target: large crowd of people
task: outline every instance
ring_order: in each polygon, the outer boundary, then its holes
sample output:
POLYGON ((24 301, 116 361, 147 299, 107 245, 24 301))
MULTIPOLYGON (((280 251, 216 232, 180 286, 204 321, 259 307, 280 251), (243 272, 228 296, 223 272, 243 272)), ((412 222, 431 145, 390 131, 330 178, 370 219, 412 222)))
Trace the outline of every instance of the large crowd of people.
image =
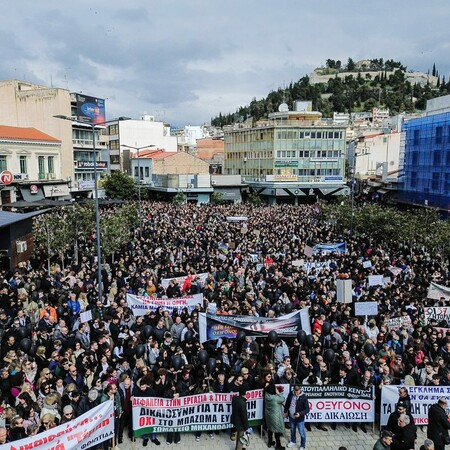
MULTIPOLYGON (((64 261, 54 260, 49 274, 44 254, 39 255, 13 270, 0 272, 0 390, 1 410, 0 444, 21 439, 74 419, 101 402, 114 399, 118 443, 127 435, 132 438, 131 401, 133 396, 175 397, 205 392, 238 392, 243 389, 264 388, 269 405, 278 398, 273 384, 342 384, 375 388, 377 399, 382 386, 387 384, 450 385, 450 333, 443 334, 424 321, 424 308, 439 303, 426 297, 430 280, 445 286, 449 283, 449 268, 434 255, 399 242, 376 242, 369 236, 354 236, 323 220, 319 205, 178 205, 142 201, 142 229, 116 256, 105 255, 101 280, 97 279, 95 236, 81 241, 79 262, 67 253, 64 261), (311 346, 301 345, 296 337, 279 339, 274 349, 266 339, 247 337, 243 340, 223 339, 200 344, 198 317, 212 305, 218 314, 278 317, 294 309, 309 308, 313 341, 311 346), (127 304, 127 294, 172 298, 201 293, 204 300, 192 311, 159 309, 135 318, 127 304), (347 251, 343 253, 319 253, 312 257, 305 254, 307 243, 346 242, 347 251), (336 280, 352 279, 352 303, 338 303, 336 296, 336 280), (379 314, 368 319, 355 315, 354 303, 363 301, 377 301, 379 314), (213 373, 207 373, 197 357, 201 348, 217 361, 213 373), (393 330, 387 326, 387 319, 409 315, 412 325, 393 330), (378 274, 390 278, 383 285, 369 286, 368 276, 378 274), (299 260, 328 262, 318 269, 303 265, 299 260), (164 289, 162 279, 187 276, 183 283, 170 282, 164 289), (175 372, 172 355, 181 356, 183 366, 175 372), (79 316, 89 309, 93 319, 83 323, 79 316), (324 356, 327 349, 333 349, 336 358, 331 363, 324 356), (104 289, 102 299, 96 295, 99 281, 104 289), (366 343, 371 343, 376 352, 365 353, 366 343), (145 354, 136 355, 136 348, 145 345, 145 354), (197 276, 207 273, 205 282, 197 276)), ((269 444, 282 448, 279 426, 270 426, 269 444)), ((142 445, 160 444, 161 435, 144 436, 142 445)), ((174 432, 163 436, 167 443, 180 443, 180 433, 174 432)), ((410 423, 409 415, 403 414, 402 418, 410 423)), ((207 433, 208 439, 214 439, 215 433, 207 433)), ((304 448, 304 430, 300 436, 304 448)), ((192 438, 201 439, 198 431, 192 438)), ((328 430, 320 423, 318 429, 328 430)))

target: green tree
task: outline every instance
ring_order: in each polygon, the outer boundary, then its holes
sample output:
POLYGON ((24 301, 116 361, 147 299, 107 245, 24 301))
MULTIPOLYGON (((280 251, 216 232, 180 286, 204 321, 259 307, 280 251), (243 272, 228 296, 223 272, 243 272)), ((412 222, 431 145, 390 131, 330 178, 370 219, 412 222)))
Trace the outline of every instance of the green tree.
POLYGON ((217 204, 222 204, 224 201, 224 194, 221 192, 213 192, 211 196, 211 199, 212 203, 217 204))
POLYGON ((183 204, 186 202, 186 198, 184 193, 180 191, 174 196, 173 201, 173 203, 178 204, 183 204))
POLYGON ((107 197, 112 198, 123 199, 127 200, 135 198, 137 189, 134 179, 127 174, 123 172, 119 171, 113 171, 103 182, 107 197))

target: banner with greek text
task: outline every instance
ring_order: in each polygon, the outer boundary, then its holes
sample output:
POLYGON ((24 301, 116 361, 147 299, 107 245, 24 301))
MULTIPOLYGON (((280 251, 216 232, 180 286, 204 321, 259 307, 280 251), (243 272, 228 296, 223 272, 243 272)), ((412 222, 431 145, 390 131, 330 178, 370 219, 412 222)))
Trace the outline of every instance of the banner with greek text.
POLYGON ((437 321, 438 323, 444 320, 449 324, 450 324, 450 307, 425 307, 424 311, 424 315, 427 325, 432 319, 437 321))
MULTIPOLYGON (((176 284, 177 282, 181 289, 182 288, 187 278, 187 276, 179 276, 181 277, 167 278, 161 280, 161 284, 165 290, 169 285, 170 281, 174 281, 176 284)), ((208 277, 208 273, 202 273, 200 274, 196 274, 195 277, 195 281, 193 282, 199 282, 203 285, 208 277)))
POLYGON ((262 337, 267 336, 270 331, 276 331, 280 337, 292 337, 296 336, 298 331, 303 330, 308 334, 311 334, 308 308, 299 310, 276 318, 250 316, 224 315, 213 315, 202 313, 199 314, 199 325, 200 343, 225 337, 230 338, 235 338, 240 331, 244 331, 247 336, 258 337, 262 337))
POLYGON ((431 282, 427 293, 427 298, 432 299, 439 300, 442 298, 446 300, 450 300, 450 288, 445 286, 443 286, 433 282, 431 282))
POLYGON ((411 318, 408 314, 407 316, 401 316, 388 319, 385 323, 389 330, 392 331, 397 330, 403 327, 404 326, 408 329, 412 328, 412 323, 411 318))
MULTIPOLYGON (((234 393, 206 393, 172 399, 141 397, 134 397, 132 401, 132 410, 133 432, 135 437, 154 433, 207 431, 231 428, 231 404, 234 393)), ((247 391, 247 409, 250 426, 261 424, 263 417, 263 391, 259 390, 247 391)))
POLYGON ((114 408, 113 401, 107 401, 92 409, 74 420, 46 431, 8 444, 0 445, 0 450, 25 450, 29 449, 44 450, 82 450, 87 449, 114 437, 114 408))
MULTIPOLYGON (((411 412, 417 425, 428 425, 428 411, 431 405, 436 404, 440 397, 450 398, 450 386, 405 386, 408 390, 411 400, 411 412)), ((398 390, 400 386, 391 386, 382 386, 381 399, 380 424, 382 426, 386 425, 390 414, 396 410, 396 405, 399 399, 398 390)))
MULTIPOLYGON (((362 388, 349 386, 333 385, 303 385, 302 388, 309 401, 310 413, 305 417, 306 422, 374 422, 375 416, 375 405, 373 392, 373 388, 362 388)), ((284 389, 283 393, 286 399, 289 392, 290 386, 284 383, 284 389)))
POLYGON ((150 311, 156 311, 160 306, 164 310, 168 310, 170 314, 175 310, 181 311, 185 307, 190 314, 195 308, 197 304, 203 305, 203 294, 197 294, 190 296, 175 298, 163 298, 139 296, 128 293, 126 297, 128 305, 135 316, 141 316, 145 315, 150 311))

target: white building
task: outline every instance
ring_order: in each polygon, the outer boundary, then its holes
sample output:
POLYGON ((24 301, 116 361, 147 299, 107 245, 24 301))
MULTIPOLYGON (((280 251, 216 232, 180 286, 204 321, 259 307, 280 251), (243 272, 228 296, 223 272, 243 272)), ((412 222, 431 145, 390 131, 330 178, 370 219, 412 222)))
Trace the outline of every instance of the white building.
POLYGON ((4 184, 1 190, 1 201, 2 205, 21 199, 28 201, 37 201, 46 198, 63 198, 70 195, 67 183, 61 181, 61 141, 34 128, 25 128, 0 125, 0 173, 10 177, 2 180, 4 184))
POLYGON ((387 178, 394 179, 398 178, 401 133, 395 132, 386 134, 381 132, 362 136, 356 146, 356 154, 355 177, 359 179, 365 179, 373 177, 381 177, 383 181, 387 181, 387 178))
POLYGON ((109 143, 110 153, 110 170, 121 170, 131 175, 131 160, 130 155, 139 153, 137 148, 144 150, 151 148, 164 150, 168 152, 177 152, 177 138, 171 135, 170 126, 163 122, 155 121, 153 116, 147 115, 143 115, 140 120, 131 120, 119 121, 108 126, 109 143), (127 147, 133 147, 133 150, 127 147))

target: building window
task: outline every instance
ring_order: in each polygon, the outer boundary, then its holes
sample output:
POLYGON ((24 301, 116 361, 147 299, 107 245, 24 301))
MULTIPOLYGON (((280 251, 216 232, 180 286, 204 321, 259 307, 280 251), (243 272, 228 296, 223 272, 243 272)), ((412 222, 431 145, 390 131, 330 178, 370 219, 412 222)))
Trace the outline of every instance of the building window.
POLYGON ((110 163, 113 164, 120 164, 120 156, 118 155, 111 155, 110 158, 110 163))
POLYGON ((115 135, 119 134, 119 129, 118 124, 114 124, 109 126, 109 135, 115 135))
POLYGON ((55 173, 54 166, 54 156, 48 156, 47 164, 48 166, 48 172, 53 174, 55 173))
POLYGON ((27 157, 25 156, 20 156, 19 161, 20 168, 20 172, 21 174, 25 174, 28 172, 27 169, 27 157))
POLYGON ((441 152, 439 151, 435 151, 433 154, 433 165, 435 166, 439 166, 441 163, 441 152))
POLYGON ((438 126, 437 128, 436 126, 436 141, 435 139, 436 144, 441 144, 442 142, 442 138, 443 130, 442 126, 438 126))
POLYGON ((138 167, 134 167, 134 177, 137 178, 138 178, 138 167))
POLYGON ((149 176, 149 167, 145 167, 145 177, 148 178, 149 176))
POLYGON ((413 145, 419 145, 420 134, 420 130, 416 129, 413 134, 413 145))
POLYGON ((110 148, 111 150, 115 150, 119 149, 119 140, 113 140, 111 141, 110 142, 110 148))
POLYGON ((45 179, 45 160, 44 156, 38 156, 38 179, 45 179))
POLYGON ((440 174, 439 172, 435 172, 432 174, 432 178, 431 187, 433 191, 439 191, 440 185, 440 174))
POLYGON ((7 159, 6 155, 0 155, 0 171, 8 170, 7 169, 7 159))
POLYGON ((412 155, 412 164, 413 166, 417 166, 418 162, 419 153, 417 152, 413 152, 412 155))

